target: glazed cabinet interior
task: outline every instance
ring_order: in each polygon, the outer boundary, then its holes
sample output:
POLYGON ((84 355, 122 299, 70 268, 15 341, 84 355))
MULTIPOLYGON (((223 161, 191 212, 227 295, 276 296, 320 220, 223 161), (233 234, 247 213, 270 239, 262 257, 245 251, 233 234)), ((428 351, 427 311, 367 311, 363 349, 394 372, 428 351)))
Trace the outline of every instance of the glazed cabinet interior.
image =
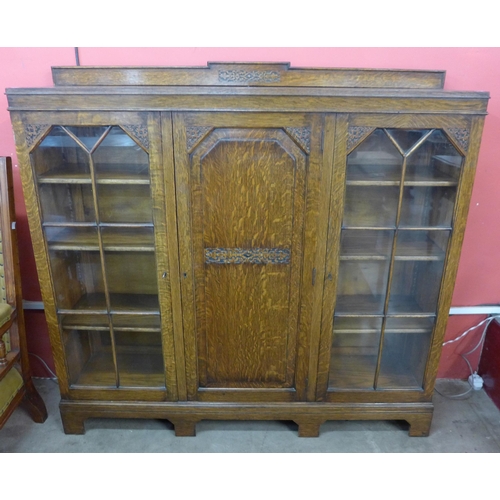
MULTIPOLYGON (((241 86, 236 100, 223 93, 205 105, 153 107, 122 112, 116 96, 127 85, 125 77, 104 110, 90 111, 84 101, 94 99, 96 85, 107 85, 94 76, 94 92, 65 109, 23 110, 22 92, 10 91, 10 104, 36 258, 62 396, 61 411, 66 432, 82 433, 85 418, 115 416, 170 419, 179 435, 191 435, 200 419, 287 419, 299 423, 299 435, 318 435, 320 424, 329 419, 383 418, 408 420, 411 435, 427 435, 432 414, 432 394, 466 219, 485 108, 485 94, 468 96, 478 110, 456 109, 434 89, 435 108, 398 112, 398 99, 411 102, 411 93, 402 97, 395 90, 370 113, 357 95, 349 96, 353 106, 335 105, 335 88, 329 97, 333 102, 314 105, 315 91, 306 85, 312 109, 295 110, 265 94, 279 70, 265 69, 263 83, 250 87, 261 100, 255 110, 245 99, 249 89, 241 86)), ((75 96, 82 81, 71 82, 72 70, 54 71, 60 94, 67 84, 75 96)), ((123 108, 132 109, 130 93, 123 91, 123 108)), ((152 100, 166 88, 175 94, 177 87, 157 87, 152 100)), ((47 109, 59 99, 49 94, 47 109)), ((420 100, 426 90, 414 90, 420 100)), ((257 78, 258 68, 246 78, 257 78)))

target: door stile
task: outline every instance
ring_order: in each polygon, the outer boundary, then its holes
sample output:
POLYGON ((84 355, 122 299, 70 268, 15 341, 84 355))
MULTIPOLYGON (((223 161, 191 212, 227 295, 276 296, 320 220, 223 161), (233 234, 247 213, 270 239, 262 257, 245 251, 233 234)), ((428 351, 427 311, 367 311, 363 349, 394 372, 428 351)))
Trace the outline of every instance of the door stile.
POLYGON ((329 114, 322 116, 318 115, 314 117, 314 126, 319 128, 313 132, 313 137, 318 139, 317 143, 312 145, 311 163, 317 163, 317 168, 310 168, 310 172, 316 172, 319 180, 318 201, 316 225, 317 229, 315 259, 311 283, 314 288, 312 295, 312 312, 309 338, 310 342, 309 355, 309 363, 307 377, 306 397, 307 401, 314 401, 316 397, 316 390, 318 371, 318 359, 321 335, 321 320, 323 303, 324 284, 329 275, 325 272, 326 268, 326 257, 329 221, 330 199, 333 165, 333 158, 335 127, 335 115, 329 114))
POLYGON ((161 150, 163 166, 162 173, 162 179, 165 196, 161 201, 165 211, 166 229, 166 236, 165 241, 167 250, 164 266, 158 270, 160 276, 159 280, 168 282, 171 301, 170 323, 172 343, 172 351, 175 361, 176 397, 180 400, 187 400, 186 383, 185 350, 183 333, 182 314, 182 304, 180 287, 179 258, 177 231, 177 219, 175 173, 172 119, 171 113, 161 112, 161 150))
POLYGON ((181 361, 175 353, 172 286, 175 285, 175 280, 172 284, 172 274, 170 270, 172 264, 171 248, 177 249, 172 240, 175 236, 175 231, 170 230, 167 219, 169 214, 165 192, 169 182, 165 182, 163 165, 167 165, 165 158, 170 148, 167 139, 163 147, 162 135, 163 135, 160 113, 151 113, 148 117, 148 132, 150 139, 150 171, 155 233, 157 273, 160 312, 162 320, 162 340, 167 391, 167 398, 174 401, 178 399, 178 381, 179 377, 176 372, 181 361), (173 231, 174 237, 170 236, 173 231))
POLYGON ((175 187, 175 193, 170 193, 171 202, 176 204, 179 263, 177 283, 181 283, 176 291, 180 294, 176 305, 180 314, 177 318, 177 326, 182 325, 182 330, 178 328, 179 345, 183 341, 183 348, 185 364, 185 393, 187 401, 196 399, 197 391, 198 374, 196 346, 196 319, 194 313, 196 307, 194 290, 193 261, 192 223, 191 219, 190 176, 188 158, 186 154, 187 137, 186 128, 182 114, 173 113, 171 124, 174 157, 171 166, 172 172, 166 181, 172 180, 175 187))
POLYGON ((336 119, 332 115, 328 115, 325 124, 325 142, 324 147, 325 163, 333 166, 331 179, 330 202, 328 221, 328 229, 325 266, 325 274, 323 298, 323 308, 321 318, 321 329, 319 345, 317 374, 316 399, 320 401, 324 400, 327 392, 330 364, 330 355, 333 331, 333 318, 335 309, 340 249, 340 238, 345 192, 345 185, 348 127, 348 115, 338 115, 336 119), (330 123, 335 119, 335 127, 330 123))

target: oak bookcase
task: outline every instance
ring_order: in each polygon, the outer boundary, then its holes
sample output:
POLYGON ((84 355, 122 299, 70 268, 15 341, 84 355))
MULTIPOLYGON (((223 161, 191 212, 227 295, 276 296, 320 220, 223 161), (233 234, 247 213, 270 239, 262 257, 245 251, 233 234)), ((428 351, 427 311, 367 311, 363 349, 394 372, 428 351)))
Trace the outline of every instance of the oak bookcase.
POLYGON ((109 67, 54 67, 54 88, 7 90, 31 232, 61 394, 61 415, 66 433, 84 433, 84 419, 95 417, 164 418, 174 423, 176 435, 194 435, 196 422, 205 419, 279 419, 296 421, 300 436, 315 436, 326 419, 406 419, 411 436, 428 435, 431 423, 433 390, 461 247, 488 98, 487 92, 444 92, 444 72, 340 69, 298 69, 282 63, 211 63, 201 68, 109 67))

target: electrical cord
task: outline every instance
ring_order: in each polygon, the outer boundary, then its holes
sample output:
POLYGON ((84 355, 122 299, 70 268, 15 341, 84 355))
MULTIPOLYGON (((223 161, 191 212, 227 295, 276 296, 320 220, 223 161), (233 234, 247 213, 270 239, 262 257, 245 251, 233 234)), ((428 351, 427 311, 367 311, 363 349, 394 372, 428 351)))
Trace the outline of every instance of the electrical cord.
POLYGON ((49 379, 57 384, 58 383, 57 380, 58 380, 56 375, 50 368, 44 360, 39 356, 33 353, 29 352, 28 354, 32 356, 37 358, 45 367, 48 372, 53 376, 49 378, 49 379))
MULTIPOLYGON (((444 342, 443 346, 453 343, 461 339, 467 335, 467 334, 486 323, 482 334, 479 341, 473 349, 467 352, 460 355, 464 360, 468 366, 470 371, 470 375, 475 375, 471 364, 467 357, 474 352, 481 346, 484 341, 488 327, 493 320, 500 317, 500 315, 493 315, 481 321, 464 332, 459 336, 454 339, 444 342)), ((454 399, 462 397, 467 395, 473 391, 472 385, 467 391, 460 394, 452 395, 446 395, 442 393, 435 387, 435 391, 442 396, 450 399, 454 399)))

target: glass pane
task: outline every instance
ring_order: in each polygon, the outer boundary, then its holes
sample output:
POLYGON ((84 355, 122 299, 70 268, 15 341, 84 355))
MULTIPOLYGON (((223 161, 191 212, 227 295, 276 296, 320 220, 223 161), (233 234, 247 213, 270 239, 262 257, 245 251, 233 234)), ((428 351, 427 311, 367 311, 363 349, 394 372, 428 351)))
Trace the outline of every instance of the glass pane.
POLYGON ((109 127, 103 126, 99 126, 95 127, 89 126, 65 126, 64 128, 76 137, 77 137, 79 141, 83 143, 86 149, 90 152, 100 138, 101 138, 108 128, 109 127))
POLYGON ((143 227, 130 228, 102 227, 101 232, 103 241, 104 249, 111 251, 146 251, 154 252, 155 247, 154 236, 154 229, 151 227, 141 228, 143 227))
POLYGON ((419 129, 415 130, 409 129, 387 129, 387 133, 392 137, 404 153, 407 155, 410 150, 415 146, 421 138, 431 130, 419 129))
POLYGON ((104 139, 93 153, 93 159, 98 183, 129 182, 149 184, 149 161, 148 154, 131 138, 119 127, 112 127, 104 139))
POLYGON ((451 227, 456 193, 456 187, 426 186, 405 186, 404 191, 401 213, 400 226, 405 227, 451 227))
POLYGON ((82 148, 62 128, 56 125, 33 152, 32 157, 38 182, 43 183, 65 182, 69 180, 72 182, 85 182, 90 183, 89 154, 82 148))
POLYGON ((423 377, 434 324, 434 318, 388 318, 385 331, 380 369, 377 388, 421 388, 423 383, 423 377))
POLYGON ((91 184, 60 184, 44 183, 39 185, 39 191, 43 222, 50 223, 95 222, 96 218, 92 193, 91 184))
POLYGON ((106 251, 105 256, 106 276, 109 290, 111 307, 112 311, 146 311, 153 312, 159 310, 155 255, 153 251, 121 252, 106 251))
POLYGON ((399 195, 399 187, 395 186, 376 186, 346 185, 346 192, 343 225, 349 227, 392 227, 396 224, 396 219, 399 195))
POLYGON ((407 162, 407 169, 405 179, 405 184, 408 185, 415 183, 431 183, 435 185, 456 185, 458 182, 463 158, 446 137, 443 132, 439 130, 435 130, 416 150, 409 155, 407 162))
POLYGON ((66 359, 70 385, 87 386, 116 387, 115 367, 114 367, 110 336, 109 331, 98 331, 74 329, 71 330, 63 329, 63 341, 66 359))
POLYGON ((397 260, 443 260, 447 249, 448 241, 450 235, 450 231, 410 231, 400 230, 398 233, 395 258, 397 260))
POLYGON ((98 240, 97 227, 59 227, 46 227, 45 232, 47 243, 51 250, 74 250, 99 251, 99 245, 98 240))
POLYGON ((362 184, 383 182, 384 183, 390 182, 399 184, 401 176, 402 164, 402 156, 383 130, 378 128, 352 152, 348 155, 347 162, 346 178, 348 185, 358 183, 362 184))
POLYGON ((135 316, 113 315, 113 321, 116 344, 118 367, 121 387, 165 387, 165 382, 160 325, 160 316, 135 316))
POLYGON ((382 322, 382 318, 334 318, 334 331, 331 355, 329 384, 330 388, 361 389, 373 389, 374 378, 377 362, 382 322))
POLYGON ((390 260, 364 261, 341 261, 339 269, 336 310, 334 314, 347 314, 351 313, 370 314, 383 314, 384 307, 390 260))
POLYGON ((53 250, 49 249, 49 255, 56 296, 56 304, 59 309, 77 309, 86 310, 93 309, 106 310, 100 256, 98 251, 53 250))
POLYGON ((152 224, 153 220, 151 195, 149 185, 133 184, 99 184, 97 188, 98 192, 98 202, 101 223, 145 223, 152 224))
POLYGON ((341 236, 341 260, 354 259, 360 259, 377 257, 381 259, 386 259, 390 258, 392 247, 394 231, 374 230, 343 230, 341 236))
POLYGON ((444 259, 438 260, 409 260, 395 261, 388 312, 405 314, 414 313, 433 313, 436 311, 444 263, 444 259))

